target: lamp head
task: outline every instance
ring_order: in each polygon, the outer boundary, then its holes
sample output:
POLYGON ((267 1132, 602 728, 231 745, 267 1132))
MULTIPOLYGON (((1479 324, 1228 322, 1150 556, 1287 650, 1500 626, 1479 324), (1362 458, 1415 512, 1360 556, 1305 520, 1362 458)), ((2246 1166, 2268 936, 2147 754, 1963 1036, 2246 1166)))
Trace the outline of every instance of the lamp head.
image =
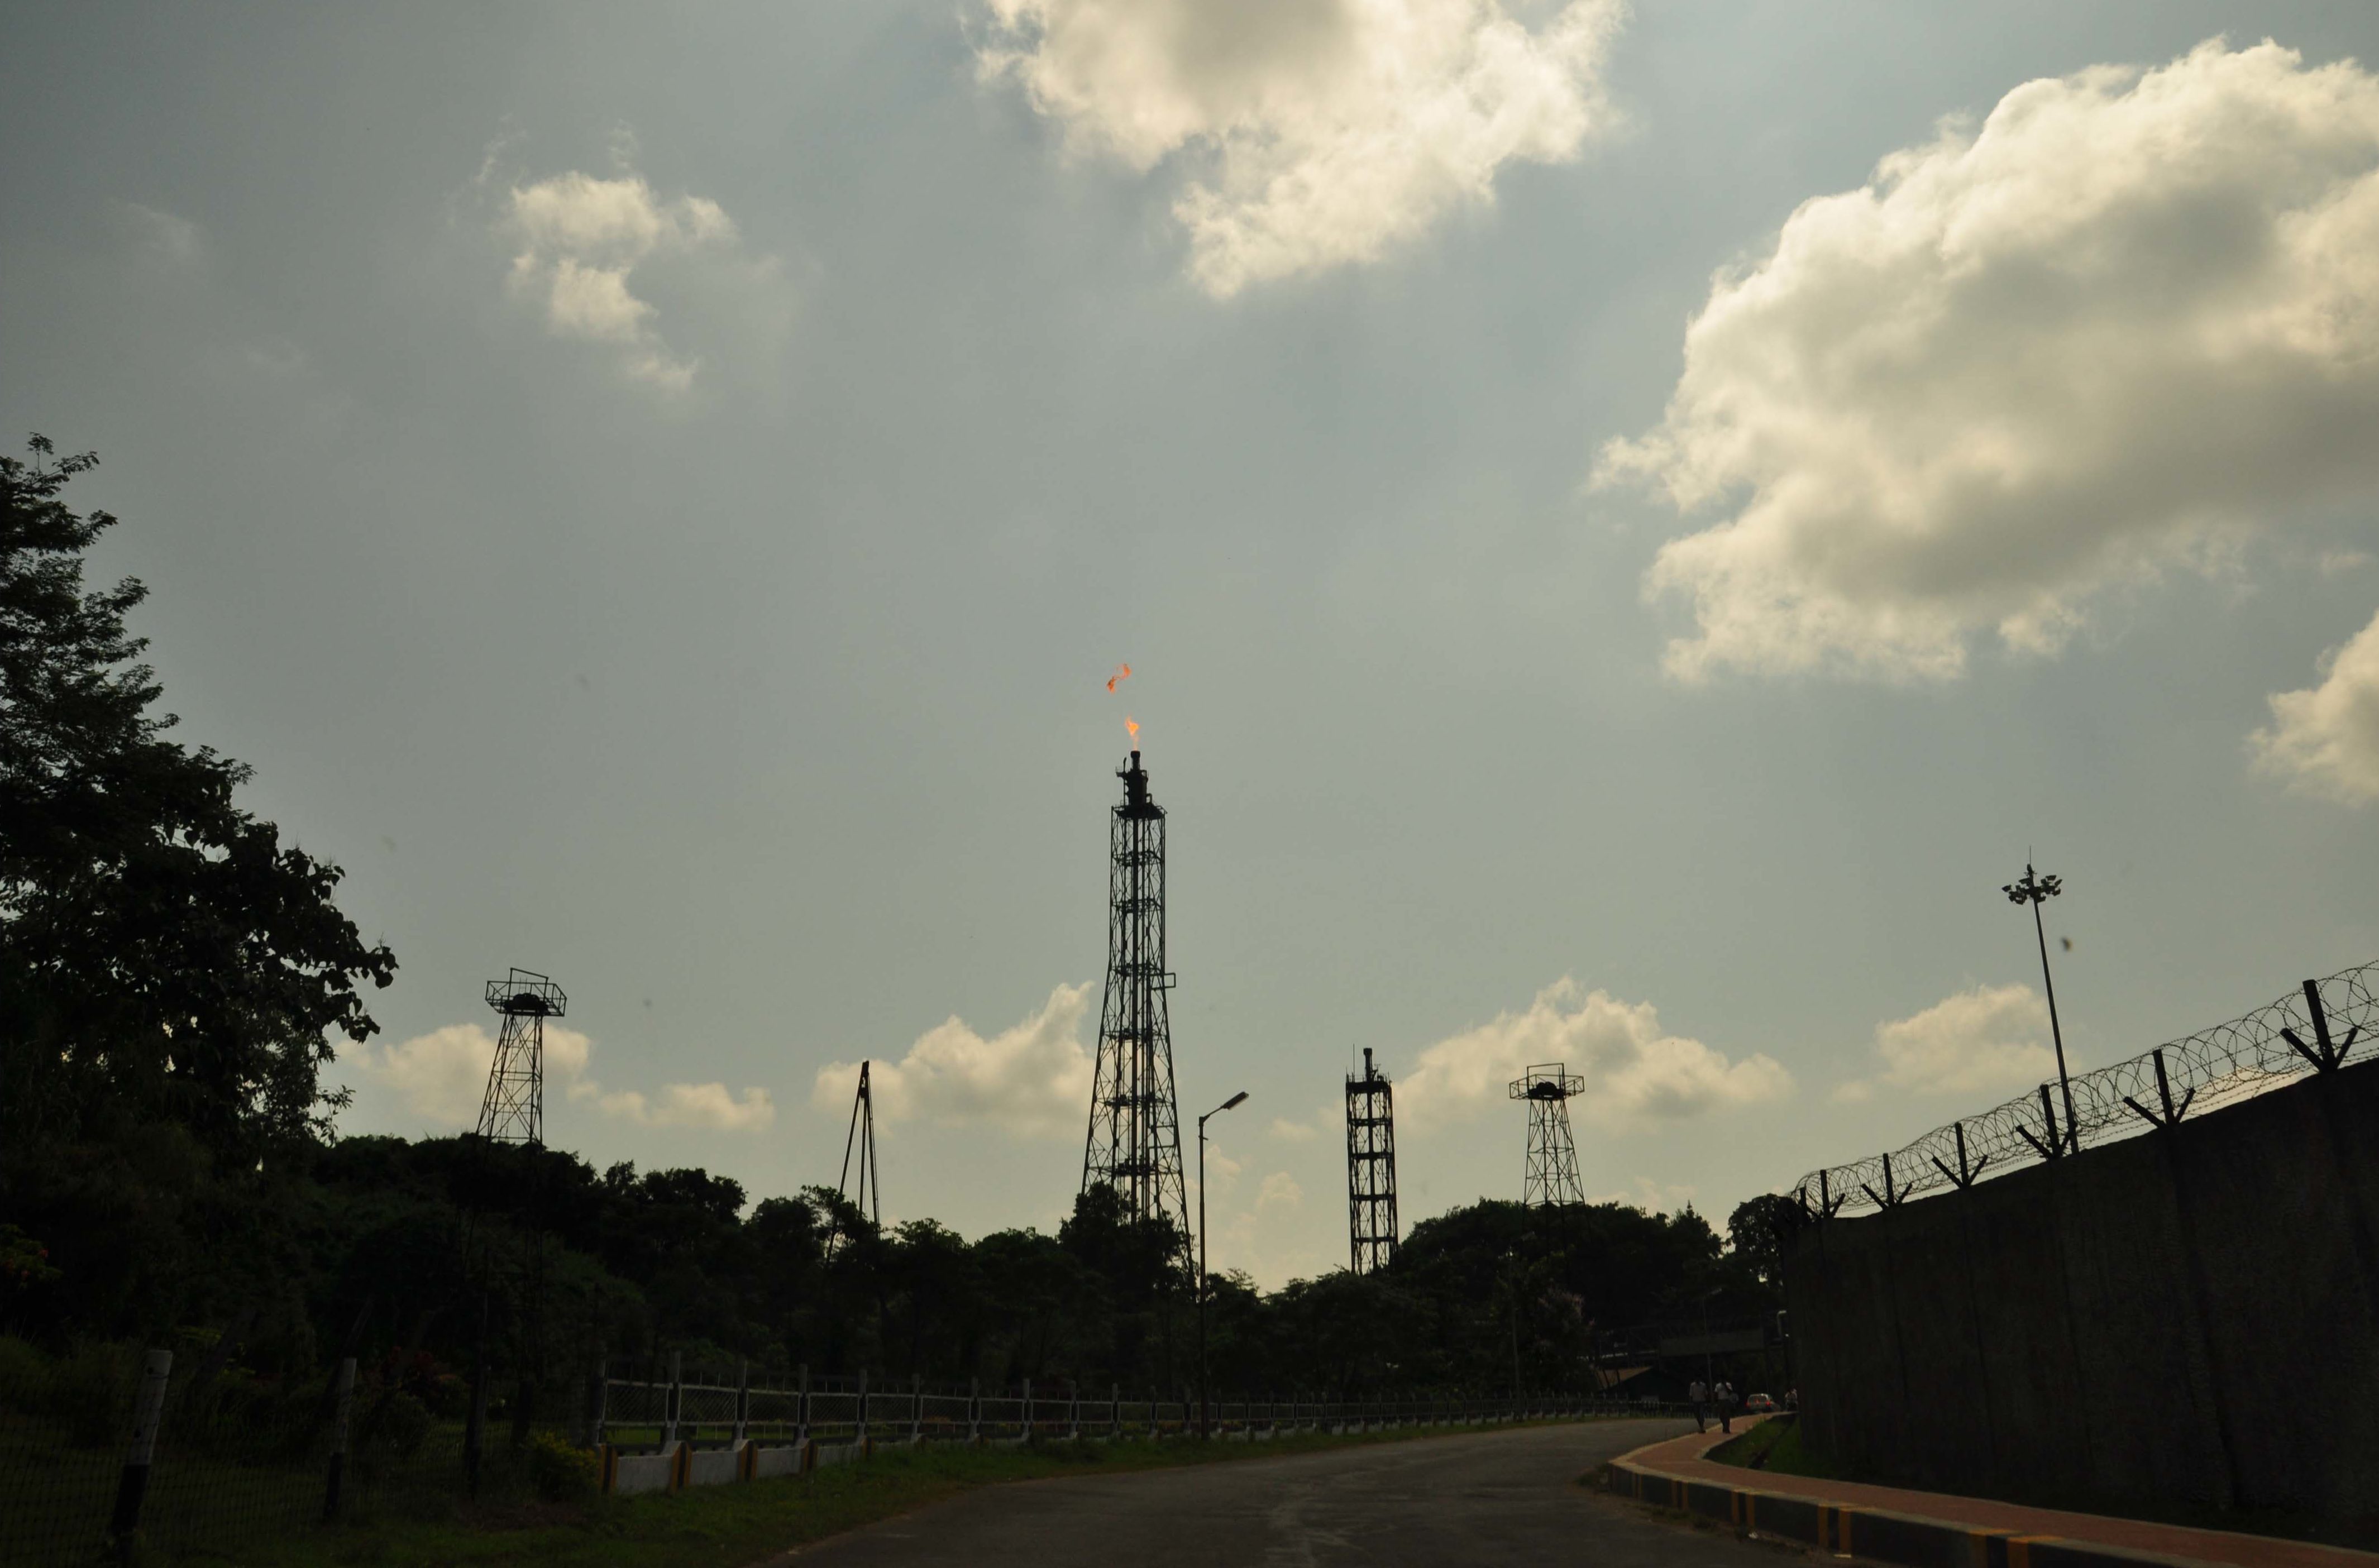
POLYGON ((1241 1091, 1236 1093, 1218 1109, 1226 1111, 1236 1107, 1246 1101, 1249 1097, 1248 1092, 1241 1091))

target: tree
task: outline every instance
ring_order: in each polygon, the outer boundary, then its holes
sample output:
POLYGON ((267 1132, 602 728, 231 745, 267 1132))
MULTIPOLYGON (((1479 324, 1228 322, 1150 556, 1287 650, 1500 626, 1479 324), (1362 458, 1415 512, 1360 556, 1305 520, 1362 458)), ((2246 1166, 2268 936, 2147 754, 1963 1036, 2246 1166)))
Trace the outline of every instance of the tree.
POLYGON ((1781 1286, 1784 1264, 1793 1240, 1808 1220, 1796 1200, 1770 1193, 1753 1198, 1736 1206, 1728 1222, 1729 1241, 1736 1258, 1765 1285, 1774 1289, 1781 1286))
POLYGON ((96 464, 92 453, 56 459, 49 440, 34 436, 29 461, 0 457, 0 1138, 13 1152, 38 1140, 73 1140, 106 1124, 179 1123, 230 1168, 249 1169, 270 1151, 314 1142, 341 1100, 320 1084, 333 1031, 358 1042, 376 1031, 356 983, 389 984, 396 965, 386 946, 367 946, 332 901, 341 870, 280 840, 279 829, 234 803, 250 770, 206 747, 191 750, 164 737, 176 718, 153 710, 162 691, 124 621, 147 594, 137 579, 86 594, 82 555, 116 519, 103 511, 78 515, 61 497, 70 481, 96 464))

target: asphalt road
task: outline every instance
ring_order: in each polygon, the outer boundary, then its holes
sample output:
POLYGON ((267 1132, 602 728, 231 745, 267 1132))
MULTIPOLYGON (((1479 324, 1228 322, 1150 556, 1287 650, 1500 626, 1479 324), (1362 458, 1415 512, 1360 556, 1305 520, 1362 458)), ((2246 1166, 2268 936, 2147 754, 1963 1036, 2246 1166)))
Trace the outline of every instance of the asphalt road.
POLYGON ((1575 1568, 1745 1568, 1763 1560, 1732 1539, 1660 1521, 1580 1487, 1580 1477, 1604 1459, 1690 1429, 1684 1422, 1646 1420, 1565 1425, 1423 1439, 1292 1456, 994 1486, 806 1548, 796 1555, 802 1568, 969 1564, 969 1568, 1139 1568, 1224 1564, 1287 1568, 1342 1563, 1411 1568, 1440 1564, 1558 1562, 1575 1568))

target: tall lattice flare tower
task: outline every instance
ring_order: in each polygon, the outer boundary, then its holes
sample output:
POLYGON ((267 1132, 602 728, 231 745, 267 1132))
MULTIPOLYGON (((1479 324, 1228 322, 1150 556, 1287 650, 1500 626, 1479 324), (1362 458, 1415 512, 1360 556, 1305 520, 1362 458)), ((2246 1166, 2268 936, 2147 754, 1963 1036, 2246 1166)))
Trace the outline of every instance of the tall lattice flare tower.
POLYGON ((1083 1190, 1106 1183, 1122 1198, 1127 1213, 1141 1218, 1169 1218, 1189 1235, 1166 995, 1175 980, 1165 964, 1165 812, 1152 800, 1138 749, 1117 775, 1124 784, 1124 799, 1111 810, 1109 947, 1094 1083, 1085 1149, 1083 1190))
POLYGON ((1582 1204, 1584 1200, 1566 1103, 1583 1092, 1583 1079, 1566 1073, 1564 1063, 1528 1066, 1523 1078, 1509 1084, 1510 1098, 1528 1102, 1529 1117, 1523 1204, 1529 1207, 1582 1204))
POLYGON ((1347 1076, 1346 1092, 1351 1271, 1358 1275, 1371 1273, 1392 1262, 1398 1238, 1392 1086, 1387 1077, 1374 1067, 1371 1049, 1365 1047, 1362 1076, 1347 1076))
POLYGON ((500 1035, 477 1128, 477 1137, 493 1142, 543 1145, 542 1047, 545 1019, 564 1016, 567 996, 548 976, 514 968, 505 980, 488 982, 486 1001, 501 1017, 500 1035))

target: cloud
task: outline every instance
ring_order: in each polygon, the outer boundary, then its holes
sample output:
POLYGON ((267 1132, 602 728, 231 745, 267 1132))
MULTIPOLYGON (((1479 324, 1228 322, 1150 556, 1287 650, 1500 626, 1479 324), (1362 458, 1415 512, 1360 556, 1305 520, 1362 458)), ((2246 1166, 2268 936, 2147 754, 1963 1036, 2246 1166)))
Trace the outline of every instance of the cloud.
POLYGON ((1625 1204, 1647 1213, 1677 1213, 1691 1206, 1698 1189, 1694 1184, 1664 1183, 1648 1176, 1637 1175, 1632 1190, 1600 1195, 1589 1198, 1588 1202, 1600 1204, 1625 1204))
POLYGON ((1276 1171, 1267 1175, 1262 1183, 1253 1212, 1260 1216, 1277 1211, 1295 1211, 1302 1206, 1302 1188, 1287 1171, 1276 1171))
MULTIPOLYGON (((1080 1038, 1092 987, 1059 984, 1034 1014, 987 1040, 954 1016, 920 1037, 899 1061, 876 1060, 871 1068, 871 1089, 878 1119, 895 1121, 920 1117, 941 1126, 987 1125, 1019 1139, 1080 1135, 1089 1108, 1094 1062, 1080 1038)), ((813 1086, 812 1105, 827 1112, 846 1109, 854 1095, 859 1066, 838 1061, 819 1070, 813 1086)))
POLYGON ((1685 370, 1660 427, 1603 449, 1596 482, 1644 481, 1683 511, 1725 505, 1732 517, 1663 547, 1645 579, 1648 597, 1689 597, 1697 630, 1668 646, 1672 675, 1820 670, 1902 679, 1957 676, 1974 637, 1993 633, 2011 649, 2053 652, 2106 589, 2219 561, 2252 531, 2379 480, 2379 77, 2348 62, 2311 68, 2276 43, 2233 52, 2216 40, 2160 69, 2102 66, 2016 88, 1975 131, 1946 123, 1936 140, 1884 158, 1868 187, 1803 204, 1763 259, 1721 275, 1685 339, 1685 370))
POLYGON ((747 1087, 739 1098, 719 1082, 697 1084, 678 1083, 664 1086, 654 1100, 635 1091, 598 1093, 594 1097, 604 1115, 649 1126, 695 1128, 724 1131, 758 1131, 774 1125, 776 1111, 768 1090, 747 1087))
POLYGON ((2023 983, 1962 990, 1911 1017, 1878 1025, 1875 1046, 1885 1066, 1878 1077, 1843 1083, 1833 1092, 1835 1100, 1856 1103, 1872 1099, 1879 1088, 1921 1094, 1968 1094, 2002 1091, 2037 1083, 2055 1075, 2048 1008, 2039 994, 2023 983))
POLYGON ((781 314, 782 305, 761 296, 782 294, 776 260, 746 252, 734 222, 716 200, 692 195, 663 200, 643 176, 624 168, 616 177, 604 178, 575 171, 511 187, 496 226, 500 236, 514 249, 508 283, 515 296, 537 305, 551 335, 611 346, 624 373, 670 392, 690 389, 701 361, 673 351, 658 330, 658 308, 631 286, 640 272, 695 266, 755 296, 752 303, 763 319, 781 314))
POLYGON ((1790 1092, 1793 1080, 1782 1066, 1762 1053, 1733 1062, 1697 1040, 1662 1033, 1652 1004, 1624 1004, 1600 989, 1582 995, 1576 981, 1566 978, 1539 993, 1527 1012, 1500 1014, 1490 1023, 1429 1046, 1396 1089, 1400 1120, 1419 1128, 1469 1117, 1507 1098, 1506 1086, 1532 1064, 1561 1061, 1586 1084, 1575 1112, 1607 1128, 1623 1130, 1650 1120, 1681 1120, 1723 1108, 1775 1099, 1790 1092))
MULTIPOLYGON (((591 1103, 605 1116, 649 1126, 702 1128, 728 1131, 760 1130, 774 1123, 775 1110, 767 1090, 753 1088, 735 1097, 720 1083, 663 1085, 652 1097, 636 1091, 609 1092, 588 1074, 592 1041, 583 1033, 549 1021, 543 1031, 543 1071, 549 1096, 557 1091, 571 1103, 591 1103)), ((367 1080, 395 1092, 409 1109, 437 1126, 475 1128, 496 1051, 496 1040, 478 1023, 450 1025, 386 1047, 360 1046, 349 1057, 367 1080)))
POLYGON ((204 236, 197 223, 164 211, 132 201, 115 201, 111 205, 117 226, 131 251, 173 271, 190 267, 204 258, 204 236))
POLYGON ((1345 1131, 1345 1106, 1326 1104, 1316 1107, 1310 1118, 1274 1117, 1267 1129, 1269 1135, 1282 1140, 1296 1143, 1314 1142, 1327 1136, 1335 1136, 1345 1131))
POLYGON ((2249 741, 2259 770, 2301 791, 2355 806, 2379 799, 2379 616, 2347 643, 2325 654, 2317 669, 2322 680, 2315 687, 2269 696, 2274 726, 2255 731, 2249 741))
MULTIPOLYGON (((376 1047, 366 1042, 347 1057, 367 1080, 394 1092, 408 1109, 437 1126, 476 1127, 497 1043, 481 1024, 449 1025, 399 1043, 376 1047)), ((571 1092, 579 1087, 588 1062, 590 1044, 587 1035, 549 1022, 544 1028, 543 1064, 547 1084, 571 1092)))
POLYGON ((1017 81, 1037 112, 1061 123, 1072 151, 1109 158, 1144 174, 1172 157, 1190 169, 1172 211, 1190 235, 1189 274, 1212 296, 1227 297, 1249 283, 1374 259, 1463 205, 1491 202, 1495 174, 1507 162, 1564 163, 1613 120, 1600 81, 1605 52, 1624 14, 1619 0, 1569 0, 1532 32, 1498 0, 988 0, 992 37, 977 57, 982 78, 1017 81))

